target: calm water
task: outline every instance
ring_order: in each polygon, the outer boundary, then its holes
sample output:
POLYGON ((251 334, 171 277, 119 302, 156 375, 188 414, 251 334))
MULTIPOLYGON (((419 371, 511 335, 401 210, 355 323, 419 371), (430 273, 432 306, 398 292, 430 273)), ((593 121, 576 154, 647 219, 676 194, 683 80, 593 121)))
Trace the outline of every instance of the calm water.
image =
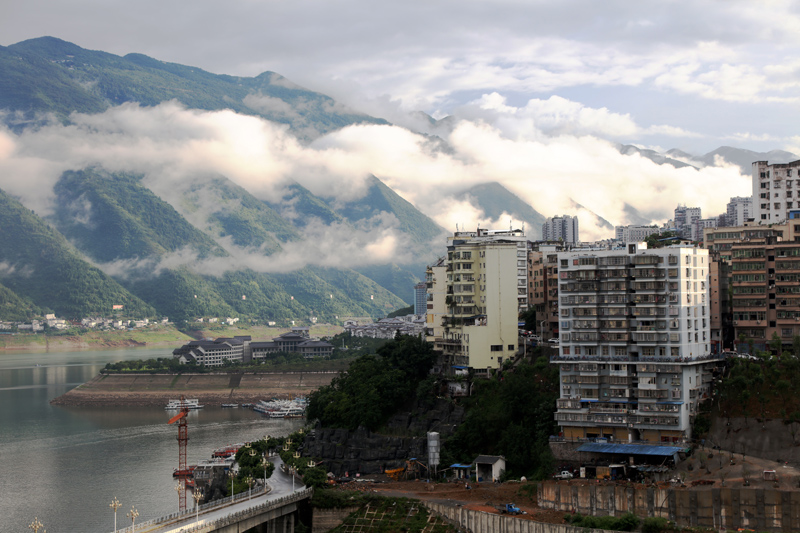
MULTIPOLYGON (((177 464, 177 428, 167 425, 168 413, 160 408, 87 408, 50 406, 49 401, 95 376, 108 362, 169 356, 172 349, 147 350, 127 349, 113 351, 0 354, 0 532, 23 532, 37 515, 49 533, 102 533, 113 531, 113 512, 108 506, 114 495, 123 504, 117 516, 119 526, 131 524, 125 515, 133 504, 140 513, 139 522, 177 511, 177 500, 172 473, 177 464)), ((224 409, 210 406, 189 414, 189 441, 187 459, 190 465, 210 457, 212 449, 228 444, 261 438, 266 434, 285 435, 301 425, 298 421, 268 419, 247 409, 224 409)))

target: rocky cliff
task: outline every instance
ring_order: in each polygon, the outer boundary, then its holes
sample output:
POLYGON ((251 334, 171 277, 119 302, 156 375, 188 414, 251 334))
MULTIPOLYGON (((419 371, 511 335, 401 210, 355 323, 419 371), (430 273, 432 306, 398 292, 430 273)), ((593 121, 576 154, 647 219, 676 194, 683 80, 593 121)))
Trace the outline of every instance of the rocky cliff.
POLYGON ((345 429, 317 427, 306 437, 303 448, 303 455, 322 460, 325 468, 336 475, 353 474, 369 475, 382 473, 386 470, 403 466, 408 459, 417 458, 427 464, 427 432, 432 431, 438 432, 441 438, 449 436, 464 419, 464 409, 446 400, 438 400, 430 407, 418 405, 411 411, 393 416, 379 435, 361 427, 354 431, 345 429))

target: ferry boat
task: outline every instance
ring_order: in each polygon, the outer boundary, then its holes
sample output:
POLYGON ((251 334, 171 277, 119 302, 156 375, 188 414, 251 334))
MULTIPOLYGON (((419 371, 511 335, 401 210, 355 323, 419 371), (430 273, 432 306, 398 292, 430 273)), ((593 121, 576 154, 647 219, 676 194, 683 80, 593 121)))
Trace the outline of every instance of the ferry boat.
POLYGON ((305 412, 304 408, 298 407, 286 407, 269 413, 270 418, 301 418, 304 416, 305 412))
POLYGON ((173 473, 173 477, 192 477, 194 471, 197 467, 197 465, 190 465, 184 470, 174 469, 173 473))
POLYGON ((212 458, 222 458, 222 459, 234 456, 238 451, 239 447, 243 446, 245 444, 239 444, 228 446, 214 450, 212 454, 212 458))
POLYGON ((200 409, 205 406, 199 404, 199 399, 186 399, 184 400, 169 400, 168 404, 165 407, 166 410, 178 410, 184 408, 184 407, 191 410, 194 409, 200 409))
POLYGON ((239 406, 239 404, 224 403, 220 405, 223 408, 238 408, 239 406))

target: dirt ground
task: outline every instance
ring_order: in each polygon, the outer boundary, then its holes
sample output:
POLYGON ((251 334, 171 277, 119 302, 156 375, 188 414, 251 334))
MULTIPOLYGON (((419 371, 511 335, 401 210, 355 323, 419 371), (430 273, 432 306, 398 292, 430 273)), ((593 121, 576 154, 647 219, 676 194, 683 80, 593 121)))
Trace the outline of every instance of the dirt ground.
MULTIPOLYGON (((564 512, 538 508, 535 489, 528 491, 523 488, 528 484, 517 482, 508 482, 499 484, 487 483, 472 483, 470 489, 465 488, 464 482, 430 483, 423 481, 394 481, 384 476, 370 476, 370 480, 347 483, 336 487, 336 490, 349 490, 370 491, 381 495, 433 501, 460 506, 473 510, 501 514, 496 507, 512 502, 526 513, 518 518, 556 524, 564 523, 564 512)), ((671 474, 675 481, 652 482, 645 485, 682 490, 706 490, 716 487, 743 487, 746 479, 752 488, 779 488, 783 490, 798 490, 800 486, 800 470, 787 464, 725 451, 700 448, 695 451, 694 455, 680 462, 671 474), (763 473, 774 469, 777 481, 765 480, 763 473)), ((602 483, 596 480, 576 479, 557 483, 571 484, 602 483)), ((605 483, 615 483, 610 481, 601 481, 605 483)), ((625 485, 630 482, 618 482, 625 485)))
POLYGON ((749 481, 749 486, 755 488, 778 488, 782 490, 798 490, 800 486, 800 469, 787 463, 783 463, 724 450, 714 450, 707 448, 697 448, 691 457, 678 463, 675 473, 675 478, 680 480, 683 476, 683 484, 688 488, 693 488, 730 487, 738 487, 745 486, 745 481, 749 481), (774 469, 777 482, 770 479, 764 479, 764 470, 770 471, 774 469), (715 483, 696 483, 700 481, 706 482, 712 481, 715 483), (712 457, 708 458, 709 453, 712 457))
POLYGON ((537 508, 535 488, 530 494, 520 489, 526 484, 517 482, 509 482, 500 484, 486 483, 472 483, 470 489, 465 489, 464 482, 428 483, 424 481, 393 481, 383 476, 370 476, 370 479, 381 482, 352 482, 338 486, 337 490, 349 490, 370 491, 389 497, 404 497, 432 501, 465 507, 472 510, 501 514, 495 506, 513 503, 526 513, 518 518, 558 524, 564 523, 562 511, 555 511, 537 508))

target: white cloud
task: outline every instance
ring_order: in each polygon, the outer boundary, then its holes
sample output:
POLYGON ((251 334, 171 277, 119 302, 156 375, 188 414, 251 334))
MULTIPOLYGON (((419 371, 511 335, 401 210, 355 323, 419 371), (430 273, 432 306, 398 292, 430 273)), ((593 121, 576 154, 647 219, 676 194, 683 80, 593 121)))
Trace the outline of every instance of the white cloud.
MULTIPOLYGON (((442 143, 393 125, 354 125, 326 135, 304 147, 283 126, 228 111, 214 112, 187 110, 172 102, 146 109, 135 105, 119 106, 96 116, 74 115, 70 126, 52 125, 20 134, 4 132, 15 148, 0 156, 0 187, 22 198, 24 203, 41 211, 60 172, 92 165, 145 174, 145 184, 180 211, 186 212, 182 192, 207 176, 224 175, 259 198, 279 202, 287 184, 295 180, 315 194, 347 202, 364 195, 366 178, 375 175, 449 231, 457 224, 507 227, 507 214, 496 221, 454 197, 475 184, 498 181, 546 216, 574 212, 575 201, 615 224, 629 222, 626 203, 657 223, 668 219, 677 203, 700 205, 708 217, 722 212, 729 196, 749 194, 750 181, 733 167, 694 169, 657 165, 642 157, 621 155, 614 144, 590 134, 596 131, 642 131, 629 117, 555 98, 515 108, 492 94, 469 108, 476 113, 474 120, 457 119, 442 143)), ((209 270, 231 268, 235 263, 271 271, 306 264, 348 265, 402 260, 408 245, 391 216, 354 230, 350 226, 310 224, 305 242, 284 244, 282 253, 266 259, 259 250, 239 250, 228 242, 222 242, 233 258, 204 260, 209 270)), ((611 236, 592 217, 581 215, 581 235, 586 241, 611 236)), ((189 261, 185 254, 178 254, 163 261, 189 261)))

